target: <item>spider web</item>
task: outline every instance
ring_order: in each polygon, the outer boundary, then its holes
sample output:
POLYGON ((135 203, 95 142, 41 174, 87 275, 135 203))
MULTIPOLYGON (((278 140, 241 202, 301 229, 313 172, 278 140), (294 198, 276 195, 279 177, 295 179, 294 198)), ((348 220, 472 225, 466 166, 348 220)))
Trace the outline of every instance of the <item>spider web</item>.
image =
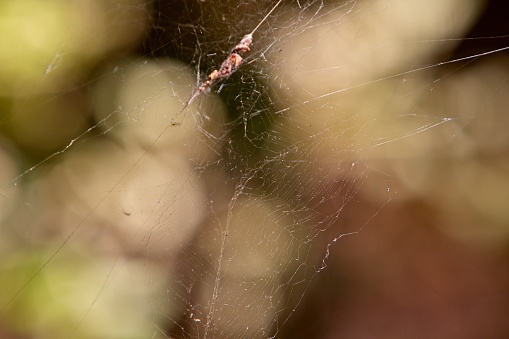
MULTIPOLYGON (((6 337, 55 338, 238 338, 299 337, 299 322, 306 323, 309 295, 316 296, 321 275, 342 269, 336 258, 346 240, 375 232, 380 215, 398 205, 405 211, 410 201, 430 205, 442 233, 471 246, 499 249, 507 238, 507 215, 502 202, 507 196, 507 172, 499 161, 491 168, 470 155, 503 150, 507 145, 499 107, 507 107, 507 60, 501 56, 509 47, 502 33, 472 40, 503 42, 483 50, 463 51, 458 47, 481 13, 483 2, 442 1, 433 4, 417 1, 246 1, 242 2, 129 0, 125 2, 105 1, 64 5, 52 1, 36 13, 10 1, 4 3, 6 17, 18 27, 9 52, 3 52, 2 181, 0 188, 1 252, 0 334, 6 337), (241 66, 185 107, 192 94, 228 56, 233 46, 260 24, 241 66), (476 173, 487 173, 480 190, 461 189, 457 186, 477 180, 476 173), (463 219, 468 218, 491 225, 482 231, 463 219), (465 162, 469 171, 458 171, 465 162)), ((327 336, 358 334, 332 330, 327 336)), ((301 337, 326 337, 316 330, 301 337)), ((342 286, 332 286, 328 292, 335 294, 342 286)))

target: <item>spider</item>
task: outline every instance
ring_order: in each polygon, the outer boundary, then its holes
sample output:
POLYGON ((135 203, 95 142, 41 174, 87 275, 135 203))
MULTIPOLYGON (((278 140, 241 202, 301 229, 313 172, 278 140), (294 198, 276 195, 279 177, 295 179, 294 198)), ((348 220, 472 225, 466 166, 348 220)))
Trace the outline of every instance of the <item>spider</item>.
POLYGON ((252 43, 254 33, 269 16, 282 1, 283 0, 279 0, 253 30, 251 33, 245 35, 237 45, 231 49, 229 56, 225 59, 218 70, 214 70, 208 75, 207 80, 202 83, 196 90, 184 106, 181 112, 185 110, 190 105, 192 101, 202 93, 209 91, 214 84, 227 78, 243 64, 243 55, 250 51, 250 47, 252 43))
POLYGON ((223 62, 218 70, 214 70, 208 75, 207 80, 200 85, 185 105, 184 109, 188 107, 194 99, 202 93, 207 91, 216 83, 228 77, 238 68, 242 65, 243 61, 242 55, 250 51, 250 46, 252 42, 252 33, 251 33, 244 36, 240 42, 231 50, 229 55, 223 62))

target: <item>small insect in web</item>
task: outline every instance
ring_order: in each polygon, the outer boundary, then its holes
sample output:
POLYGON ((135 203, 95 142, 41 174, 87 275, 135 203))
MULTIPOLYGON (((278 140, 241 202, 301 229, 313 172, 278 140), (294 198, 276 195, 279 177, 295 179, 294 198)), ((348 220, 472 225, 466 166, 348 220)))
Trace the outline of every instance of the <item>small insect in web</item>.
POLYGON ((227 78, 243 64, 243 56, 250 51, 250 47, 253 40, 253 34, 279 5, 283 0, 279 0, 266 15, 250 33, 245 35, 237 45, 232 48, 227 58, 223 62, 218 70, 215 70, 210 73, 205 81, 198 87, 190 98, 186 103, 180 113, 182 113, 192 102, 196 98, 203 93, 209 91, 212 86, 221 81, 227 78))

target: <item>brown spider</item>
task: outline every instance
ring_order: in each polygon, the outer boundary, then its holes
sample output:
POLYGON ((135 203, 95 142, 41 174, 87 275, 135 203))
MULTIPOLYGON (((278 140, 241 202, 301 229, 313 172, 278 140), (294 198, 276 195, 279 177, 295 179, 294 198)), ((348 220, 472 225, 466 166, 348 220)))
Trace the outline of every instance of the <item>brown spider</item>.
POLYGON ((242 55, 250 51, 250 46, 252 42, 252 35, 251 33, 244 36, 240 42, 231 50, 229 55, 223 62, 218 70, 214 70, 208 75, 207 80, 200 85, 185 105, 184 109, 191 104, 192 101, 202 93, 207 91, 216 83, 228 77, 238 68, 242 65, 243 59, 242 55))
POLYGON ((250 47, 252 43, 254 33, 283 0, 279 0, 253 30, 251 33, 245 35, 237 45, 231 49, 229 56, 225 59, 218 70, 214 70, 208 75, 207 80, 202 83, 195 91, 183 108, 181 112, 185 110, 190 105, 192 101, 202 93, 208 91, 216 83, 223 80, 228 77, 242 65, 243 61, 243 55, 250 51, 250 47))

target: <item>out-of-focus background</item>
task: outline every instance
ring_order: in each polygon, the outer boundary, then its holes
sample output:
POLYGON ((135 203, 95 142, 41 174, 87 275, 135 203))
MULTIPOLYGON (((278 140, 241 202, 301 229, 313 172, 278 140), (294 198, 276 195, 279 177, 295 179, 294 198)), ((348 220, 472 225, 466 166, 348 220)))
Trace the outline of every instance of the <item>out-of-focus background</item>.
POLYGON ((75 2, 4 0, 0 5, 0 268, 0 338, 141 338, 210 337, 353 338, 506 337, 509 333, 509 254, 509 177, 507 115, 509 104, 509 29, 505 23, 507 6, 495 1, 444 1, 437 5, 411 1, 282 2, 253 35, 253 46, 241 69, 182 110, 198 84, 227 57, 230 49, 257 25, 276 2, 230 2, 220 5, 208 2, 131 0, 75 2))

